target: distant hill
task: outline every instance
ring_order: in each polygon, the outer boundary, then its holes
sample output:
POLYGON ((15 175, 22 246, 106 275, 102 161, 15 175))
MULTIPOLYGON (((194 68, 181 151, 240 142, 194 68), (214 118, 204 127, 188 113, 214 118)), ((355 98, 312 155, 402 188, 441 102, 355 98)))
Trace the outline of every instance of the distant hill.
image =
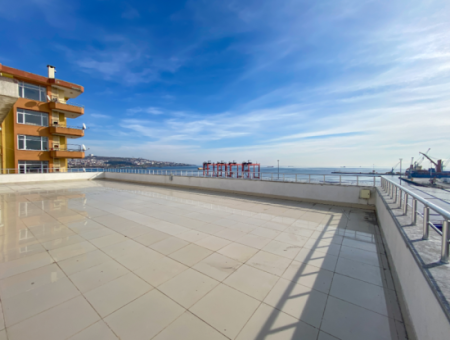
POLYGON ((119 157, 101 156, 89 155, 82 159, 70 159, 68 162, 69 167, 156 167, 179 166, 189 166, 193 164, 190 164, 173 162, 152 160, 141 158, 119 157))

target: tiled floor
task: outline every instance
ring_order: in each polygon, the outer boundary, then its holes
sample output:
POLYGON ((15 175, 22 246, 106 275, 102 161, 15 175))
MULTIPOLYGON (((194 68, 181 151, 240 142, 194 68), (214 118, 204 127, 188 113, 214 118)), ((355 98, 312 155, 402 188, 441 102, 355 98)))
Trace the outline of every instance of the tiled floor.
POLYGON ((103 181, 16 184, 0 186, 1 217, 0 230, 0 340, 107 339, 137 340, 148 339, 167 340, 274 339, 402 339, 406 337, 389 268, 373 213, 361 210, 292 201, 103 181))

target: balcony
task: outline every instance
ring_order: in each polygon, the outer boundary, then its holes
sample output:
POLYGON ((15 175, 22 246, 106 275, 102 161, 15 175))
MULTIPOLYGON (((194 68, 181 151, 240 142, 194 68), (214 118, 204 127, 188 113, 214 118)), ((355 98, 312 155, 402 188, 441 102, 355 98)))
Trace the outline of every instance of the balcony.
POLYGON ((81 127, 75 127, 67 126, 55 125, 50 127, 50 133, 53 135, 64 136, 68 138, 79 138, 84 136, 84 129, 81 127))
POLYGON ((16 102, 19 97, 18 92, 18 85, 12 79, 5 77, 1 76, 0 79, 0 124, 4 120, 16 102))
POLYGON ((76 118, 84 114, 84 107, 76 105, 64 103, 57 101, 53 101, 49 102, 49 108, 52 110, 59 112, 64 113, 66 117, 71 118, 76 118))
POLYGON ((85 157, 85 152, 84 146, 78 145, 73 145, 69 144, 65 147, 55 146, 54 147, 50 149, 50 156, 53 158, 64 158, 81 159, 85 157))

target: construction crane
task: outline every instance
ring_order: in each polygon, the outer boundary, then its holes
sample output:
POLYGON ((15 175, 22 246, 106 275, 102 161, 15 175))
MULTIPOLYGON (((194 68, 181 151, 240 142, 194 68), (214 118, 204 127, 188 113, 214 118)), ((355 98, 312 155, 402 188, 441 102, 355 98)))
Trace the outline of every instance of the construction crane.
POLYGON ((419 161, 415 162, 414 166, 415 168, 420 167, 422 163, 425 158, 426 154, 428 154, 428 152, 429 152, 431 148, 430 148, 424 153, 419 152, 419 154, 422 154, 423 155, 421 159, 419 161))
POLYGON ((438 159, 440 160, 435 161, 429 156, 425 153, 420 152, 420 154, 421 154, 426 158, 433 164, 435 165, 436 171, 437 172, 442 172, 442 160, 438 159))

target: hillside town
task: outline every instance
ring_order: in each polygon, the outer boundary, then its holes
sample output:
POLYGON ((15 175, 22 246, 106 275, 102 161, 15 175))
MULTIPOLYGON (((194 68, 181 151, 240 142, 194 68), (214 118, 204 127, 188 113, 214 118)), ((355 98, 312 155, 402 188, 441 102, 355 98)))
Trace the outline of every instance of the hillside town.
POLYGON ((180 163, 164 161, 150 160, 142 158, 130 158, 118 157, 96 156, 91 154, 82 159, 68 159, 68 168, 83 167, 99 167, 103 168, 106 167, 160 167, 183 166, 190 166, 191 164, 180 163))

